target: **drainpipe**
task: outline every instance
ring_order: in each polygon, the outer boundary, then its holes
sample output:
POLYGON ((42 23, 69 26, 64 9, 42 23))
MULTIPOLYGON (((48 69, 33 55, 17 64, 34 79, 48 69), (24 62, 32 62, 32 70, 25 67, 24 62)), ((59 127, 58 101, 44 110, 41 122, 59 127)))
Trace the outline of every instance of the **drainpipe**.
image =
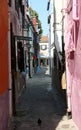
POLYGON ((9 29, 8 32, 8 65, 9 69, 8 67, 9 73, 9 114, 11 118, 12 114, 12 82, 11 77, 12 79, 11 70, 11 49, 10 36, 10 13, 8 13, 9 17, 8 18, 8 24, 9 22, 8 29, 9 29))
POLYGON ((71 86, 68 85, 72 85, 70 83, 70 73, 69 72, 67 58, 66 61, 66 75, 67 87, 67 91, 66 89, 67 93, 67 111, 68 117, 71 112, 71 86))
POLYGON ((17 49, 18 51, 17 46, 17 38, 15 36, 15 42, 16 54, 16 72, 18 72, 18 54, 17 49))
POLYGON ((12 72, 12 93, 13 91, 12 95, 13 99, 12 97, 12 102, 13 104, 12 103, 13 109, 13 114, 15 117, 16 113, 16 103, 15 90, 15 82, 14 73, 14 69, 12 72))

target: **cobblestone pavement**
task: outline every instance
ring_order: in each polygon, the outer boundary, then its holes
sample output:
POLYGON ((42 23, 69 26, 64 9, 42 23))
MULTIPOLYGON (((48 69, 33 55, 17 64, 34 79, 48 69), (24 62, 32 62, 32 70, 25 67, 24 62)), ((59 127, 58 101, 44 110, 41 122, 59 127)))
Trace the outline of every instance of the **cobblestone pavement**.
POLYGON ((17 105, 16 110, 17 111, 16 116, 12 118, 12 124, 10 128, 9 126, 9 130, 77 130, 77 129, 74 123, 71 118, 68 120, 65 112, 64 105, 62 102, 61 96, 55 91, 57 90, 53 90, 51 86, 51 78, 48 74, 48 68, 44 68, 46 67, 42 68, 41 69, 40 73, 36 74, 30 79, 28 81, 27 87, 23 90, 22 95, 21 94, 20 99, 17 105), (40 126, 39 126, 37 122, 39 118, 40 118, 42 122, 40 126))

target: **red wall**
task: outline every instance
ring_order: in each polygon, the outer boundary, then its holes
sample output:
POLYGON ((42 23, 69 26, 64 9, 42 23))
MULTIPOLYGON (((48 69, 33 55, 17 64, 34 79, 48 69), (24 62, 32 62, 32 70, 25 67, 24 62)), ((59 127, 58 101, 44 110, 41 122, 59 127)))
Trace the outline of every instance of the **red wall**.
POLYGON ((8 38, 7 40, 8 36, 8 5, 7 0, 0 0, 0 94, 1 94, 7 90, 8 86, 8 38))
POLYGON ((0 130, 8 130, 8 125, 9 111, 9 107, 8 100, 9 102, 8 95, 8 1, 6 0, 0 0, 0 130))

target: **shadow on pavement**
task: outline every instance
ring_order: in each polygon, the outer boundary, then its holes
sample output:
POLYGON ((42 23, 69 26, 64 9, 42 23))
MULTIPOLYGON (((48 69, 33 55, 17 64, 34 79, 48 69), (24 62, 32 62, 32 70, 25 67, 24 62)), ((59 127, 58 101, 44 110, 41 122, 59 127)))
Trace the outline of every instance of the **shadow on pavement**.
POLYGON ((65 104, 63 102, 62 97, 58 91, 56 89, 52 88, 51 83, 51 77, 49 76, 48 69, 47 67, 42 67, 44 68, 41 68, 40 72, 34 75, 33 76, 32 78, 28 80, 27 87, 25 88, 24 89, 20 97, 19 101, 16 106, 16 115, 13 117, 12 122, 13 126, 12 130, 59 130, 58 125, 61 120, 65 120, 64 117, 65 114, 66 116, 66 111, 65 104), (39 117, 41 120, 41 125, 38 125, 38 121, 39 117))

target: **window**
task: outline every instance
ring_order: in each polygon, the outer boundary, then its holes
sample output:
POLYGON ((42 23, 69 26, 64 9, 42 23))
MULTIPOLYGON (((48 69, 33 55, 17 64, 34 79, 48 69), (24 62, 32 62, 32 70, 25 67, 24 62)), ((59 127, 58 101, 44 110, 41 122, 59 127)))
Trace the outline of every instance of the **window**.
POLYGON ((40 48, 42 50, 46 50, 47 49, 47 45, 41 45, 40 48))
POLYGON ((9 0, 9 5, 11 8, 11 0, 9 0))

